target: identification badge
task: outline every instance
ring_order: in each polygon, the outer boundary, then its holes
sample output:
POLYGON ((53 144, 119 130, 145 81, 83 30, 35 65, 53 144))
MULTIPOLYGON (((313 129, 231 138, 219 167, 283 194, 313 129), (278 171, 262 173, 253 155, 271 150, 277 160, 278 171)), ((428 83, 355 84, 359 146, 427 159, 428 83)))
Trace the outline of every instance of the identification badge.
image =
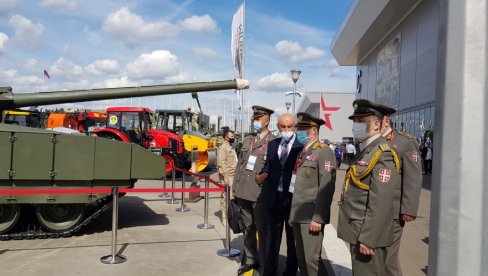
POLYGON ((290 181, 289 190, 287 190, 291 193, 294 193, 296 178, 296 174, 292 174, 291 180, 290 181))
POLYGON ((254 170, 254 168, 257 158, 256 156, 251 155, 251 157, 250 155, 246 166, 246 170, 254 171, 252 170, 254 170))

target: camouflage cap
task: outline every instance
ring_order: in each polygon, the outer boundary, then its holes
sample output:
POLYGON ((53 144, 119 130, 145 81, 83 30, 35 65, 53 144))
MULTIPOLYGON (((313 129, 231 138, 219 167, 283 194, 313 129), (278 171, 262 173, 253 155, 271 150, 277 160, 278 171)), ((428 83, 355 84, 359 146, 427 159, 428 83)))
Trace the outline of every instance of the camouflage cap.
POLYGON ((381 118, 384 116, 393 114, 397 111, 396 110, 390 107, 380 104, 364 99, 357 99, 353 101, 354 113, 348 118, 352 120, 356 117, 359 117, 371 115, 375 115, 381 118))
POLYGON ((252 118, 255 119, 261 117, 265 115, 270 115, 274 113, 275 112, 271 109, 264 107, 256 105, 254 105, 253 107, 252 105, 253 114, 252 118))
POLYGON ((325 121, 317 117, 315 117, 307 113, 301 112, 297 114, 298 120, 296 124, 294 125, 297 127, 315 127, 320 128, 321 125, 325 124, 325 121))

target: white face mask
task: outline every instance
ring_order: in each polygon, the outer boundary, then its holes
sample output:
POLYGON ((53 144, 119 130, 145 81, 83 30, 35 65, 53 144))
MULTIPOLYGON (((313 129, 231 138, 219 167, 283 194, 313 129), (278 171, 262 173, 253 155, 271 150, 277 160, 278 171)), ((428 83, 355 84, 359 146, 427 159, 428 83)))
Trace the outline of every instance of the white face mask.
POLYGON ((294 131, 282 131, 284 132, 280 132, 283 139, 287 141, 288 141, 293 137, 294 133, 294 131))
POLYGON ((367 125, 368 124, 364 123, 353 122, 352 133, 354 138, 359 142, 361 142, 367 138, 368 138, 367 125))

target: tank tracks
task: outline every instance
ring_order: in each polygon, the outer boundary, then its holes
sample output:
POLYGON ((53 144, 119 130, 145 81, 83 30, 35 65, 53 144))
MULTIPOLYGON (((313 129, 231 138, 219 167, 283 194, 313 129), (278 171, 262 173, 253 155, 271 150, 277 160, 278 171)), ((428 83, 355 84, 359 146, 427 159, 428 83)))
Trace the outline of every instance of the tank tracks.
POLYGON ((91 210, 89 215, 81 222, 76 226, 71 229, 61 232, 47 232, 43 230, 41 226, 37 223, 29 223, 24 232, 24 228, 21 232, 2 234, 0 236, 0 240, 3 241, 9 240, 36 239, 45 239, 52 238, 69 237, 80 231, 84 227, 88 225, 103 212, 107 210, 112 202, 113 194, 108 195, 108 196, 101 198, 96 201, 96 206, 92 207, 95 210, 91 210))

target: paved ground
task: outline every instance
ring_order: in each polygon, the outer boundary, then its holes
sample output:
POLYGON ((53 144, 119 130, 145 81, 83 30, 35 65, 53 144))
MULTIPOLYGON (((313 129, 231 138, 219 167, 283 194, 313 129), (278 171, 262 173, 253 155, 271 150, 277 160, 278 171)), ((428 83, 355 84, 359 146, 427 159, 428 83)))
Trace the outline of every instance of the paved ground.
MULTIPOLYGON (((203 200, 196 203, 188 203, 189 212, 181 213, 174 211, 180 205, 169 205, 156 194, 129 194, 120 200, 118 242, 118 251, 129 259, 126 263, 114 265, 101 264, 99 258, 111 253, 111 209, 107 210, 78 236, 67 238, 44 240, 36 240, 4 241, 0 242, 0 266, 4 275, 14 275, 108 275, 235 275, 239 265, 239 257, 229 258, 217 256, 216 251, 224 247, 225 229, 219 220, 219 194, 210 194, 209 222, 215 225, 215 230, 199 230, 196 225, 203 222, 203 200)), ((425 241, 428 234, 430 190, 422 190, 421 206, 418 219, 405 228, 401 252, 404 275, 425 275, 428 246, 425 241)), ((327 250, 323 257, 330 259, 338 275, 350 275, 350 263, 346 245, 336 238, 334 228, 337 224, 337 205, 333 204, 332 215, 334 213, 332 226, 327 226, 324 244, 327 250)), ((155 181, 139 181, 136 187, 161 187, 163 183, 155 181)), ((232 235, 232 247, 242 250, 242 235, 232 235)), ((345 171, 339 171, 336 188, 335 202, 337 201, 345 171)), ((280 272, 286 258, 286 247, 282 245, 280 260, 280 272)))

